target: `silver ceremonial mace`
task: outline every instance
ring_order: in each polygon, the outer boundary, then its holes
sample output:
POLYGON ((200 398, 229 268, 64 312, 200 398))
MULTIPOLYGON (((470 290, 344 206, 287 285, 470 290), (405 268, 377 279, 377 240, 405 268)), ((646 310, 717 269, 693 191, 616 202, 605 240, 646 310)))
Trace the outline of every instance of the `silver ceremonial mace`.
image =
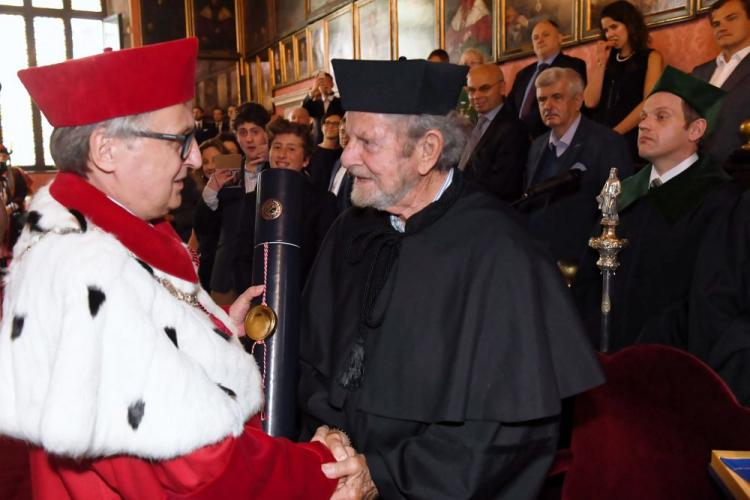
POLYGON ((627 239, 617 238, 615 229, 619 222, 619 217, 617 209, 617 198, 621 191, 621 185, 617 173, 617 168, 611 168, 609 176, 597 198, 602 215, 601 221, 602 231, 601 236, 589 238, 589 246, 597 250, 599 254, 599 258, 596 263, 602 274, 602 287, 600 352, 609 352, 610 336, 610 314, 612 306, 610 296, 613 275, 619 264, 617 257, 618 252, 628 244, 627 239))

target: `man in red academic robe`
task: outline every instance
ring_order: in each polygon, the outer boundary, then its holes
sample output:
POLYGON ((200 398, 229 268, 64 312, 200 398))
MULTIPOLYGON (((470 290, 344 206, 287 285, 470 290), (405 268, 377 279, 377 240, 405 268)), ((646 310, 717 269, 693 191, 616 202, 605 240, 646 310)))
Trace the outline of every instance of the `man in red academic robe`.
POLYGON ((38 498, 330 498, 338 484, 324 476, 321 465, 334 459, 325 442, 343 459, 345 435, 322 428, 312 443, 297 444, 267 436, 253 422, 262 405, 262 381, 255 363, 238 342, 241 321, 259 287, 249 289, 225 313, 200 286, 188 251, 162 216, 179 205, 187 170, 202 165, 189 106, 193 96, 197 39, 184 40, 120 51, 22 71, 18 75, 54 129, 49 146, 60 174, 34 196, 10 269, 0 337, 0 433, 29 442, 33 495, 38 498))

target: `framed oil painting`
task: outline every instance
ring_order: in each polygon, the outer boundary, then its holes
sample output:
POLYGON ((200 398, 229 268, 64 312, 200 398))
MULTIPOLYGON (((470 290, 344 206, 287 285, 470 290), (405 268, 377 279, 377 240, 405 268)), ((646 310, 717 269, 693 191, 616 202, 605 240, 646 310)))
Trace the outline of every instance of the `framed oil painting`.
POLYGON ((476 48, 482 51, 487 59, 491 60, 494 54, 493 50, 494 36, 493 24, 494 14, 494 0, 443 0, 444 6, 444 31, 445 49, 449 54, 451 62, 458 62, 463 51, 469 48, 476 48))
POLYGON ((258 60, 259 68, 260 89, 259 104, 268 105, 272 102, 272 87, 273 85, 272 80, 271 65, 269 57, 270 51, 262 51, 259 56, 258 60))
POLYGON ((270 16, 272 9, 271 0, 245 0, 245 5, 244 12, 245 37, 246 49, 248 53, 253 53, 265 47, 272 39, 274 35, 274 30, 271 25, 270 16))
POLYGON ((309 46, 308 42, 309 38, 307 29, 302 31, 294 35, 295 45, 296 62, 298 74, 298 78, 301 79, 307 78, 310 74, 310 63, 309 46))
POLYGON ((717 0, 696 0, 696 7, 695 7, 697 12, 704 12, 708 10, 716 1, 717 0))
POLYGON ((295 68, 294 47, 294 39, 290 36, 280 42, 281 60, 283 70, 282 75, 282 83, 289 83, 297 80, 298 78, 295 68))
POLYGON ((274 44, 269 50, 269 57, 271 61, 272 76, 273 78, 272 82, 272 86, 277 86, 282 84, 282 74, 283 70, 282 68, 280 47, 279 44, 274 44))
POLYGON ((362 0, 356 4, 358 22, 359 42, 359 59, 378 60, 387 60, 391 58, 390 0, 362 0))
POLYGON ((153 44, 186 37, 186 15, 185 0, 140 0, 141 31, 143 44, 153 44))
POLYGON ((304 0, 274 0, 275 11, 276 35, 279 37, 287 35, 300 28, 305 24, 306 16, 305 5, 304 0))
POLYGON ((249 88, 248 95, 248 101, 258 102, 260 101, 259 94, 259 65, 257 56, 250 58, 248 65, 248 74, 247 83, 249 88))
POLYGON ((309 43, 311 47, 311 73, 321 70, 326 70, 328 57, 327 52, 326 36, 324 23, 322 21, 317 23, 309 28, 309 43))
POLYGON ((330 72, 330 61, 335 58, 350 59, 354 59, 354 46, 353 41, 354 37, 353 28, 353 18, 352 7, 349 6, 327 18, 328 59, 325 62, 325 69, 330 72))
POLYGON ((577 3, 569 0, 501 0, 501 9, 499 50, 502 56, 532 53, 531 33, 538 22, 548 20, 553 20, 559 25, 564 44, 570 43, 577 40, 577 3))
POLYGON ((438 7, 435 0, 397 0, 397 7, 398 35, 395 41, 396 50, 395 57, 403 56, 409 59, 426 58, 432 50, 439 46, 439 34, 436 28, 438 24, 438 7))
POLYGON ((227 55, 237 54, 237 25, 235 0, 193 0, 193 6, 194 32, 199 41, 199 50, 203 53, 227 55))
POLYGON ((333 11, 338 7, 350 2, 347 0, 297 0, 300 2, 305 1, 306 17, 308 20, 312 20, 333 11))

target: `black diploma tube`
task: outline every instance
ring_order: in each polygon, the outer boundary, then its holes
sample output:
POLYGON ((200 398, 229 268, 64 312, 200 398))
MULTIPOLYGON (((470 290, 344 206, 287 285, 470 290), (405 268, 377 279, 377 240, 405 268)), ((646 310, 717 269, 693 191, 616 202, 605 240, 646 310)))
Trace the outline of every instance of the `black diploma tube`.
MULTIPOLYGON (((256 341, 253 353, 263 376, 265 399, 263 414, 263 427, 267 435, 297 439, 296 408, 297 365, 298 361, 300 300, 302 284, 300 280, 302 198, 304 177, 298 172, 285 169, 268 169, 259 174, 257 190, 255 233, 253 260, 253 284, 266 284, 265 294, 254 301, 245 323, 250 338, 256 341), (270 335, 263 340, 258 340, 258 335, 251 334, 253 320, 256 326, 264 304, 273 311, 264 312, 273 316, 269 322, 270 335)), ((267 321, 260 317, 260 324, 267 321)))

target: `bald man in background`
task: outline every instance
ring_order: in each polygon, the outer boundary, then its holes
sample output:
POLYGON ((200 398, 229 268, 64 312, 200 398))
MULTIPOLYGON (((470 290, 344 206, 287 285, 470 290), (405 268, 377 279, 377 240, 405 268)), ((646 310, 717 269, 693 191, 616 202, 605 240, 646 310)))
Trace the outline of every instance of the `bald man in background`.
POLYGON ((556 22, 552 20, 545 20, 536 24, 532 32, 532 42, 537 61, 532 63, 520 70, 516 76, 513 87, 508 95, 509 105, 513 107, 519 117, 527 126, 533 138, 537 137, 548 132, 548 128, 544 123, 540 114, 534 83, 535 79, 541 72, 550 67, 560 67, 571 68, 581 75, 585 87, 586 81, 586 64, 582 59, 566 55, 561 52, 561 46, 563 37, 556 22))
POLYGON ((504 201, 511 202, 521 196, 524 170, 530 143, 529 135, 525 125, 516 115, 513 109, 504 103, 505 82, 503 73, 500 67, 494 64, 483 64, 471 68, 467 76, 466 90, 472 106, 477 112, 477 123, 472 131, 459 163, 459 168, 464 171, 466 180, 479 186, 504 201))

